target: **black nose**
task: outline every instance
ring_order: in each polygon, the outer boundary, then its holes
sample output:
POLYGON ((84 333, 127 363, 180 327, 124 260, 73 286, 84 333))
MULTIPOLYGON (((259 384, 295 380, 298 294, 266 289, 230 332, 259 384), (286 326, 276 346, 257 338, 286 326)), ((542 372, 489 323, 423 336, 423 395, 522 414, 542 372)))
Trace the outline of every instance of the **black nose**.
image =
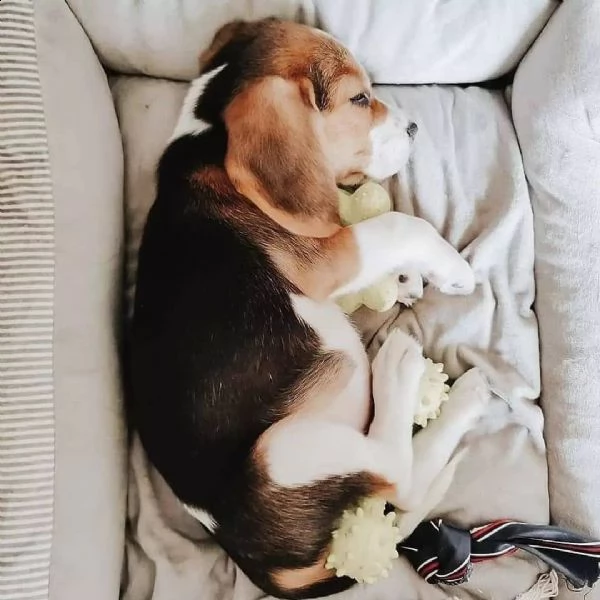
POLYGON ((418 127, 416 123, 414 122, 410 122, 406 130, 408 135, 410 138, 414 138, 418 131, 418 127))

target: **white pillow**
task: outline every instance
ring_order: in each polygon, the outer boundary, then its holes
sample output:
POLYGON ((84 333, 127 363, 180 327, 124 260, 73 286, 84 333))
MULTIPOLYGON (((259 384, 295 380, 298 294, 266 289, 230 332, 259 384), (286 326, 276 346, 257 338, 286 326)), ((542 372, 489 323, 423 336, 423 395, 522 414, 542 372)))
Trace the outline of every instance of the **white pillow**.
POLYGON ((403 84, 476 82, 496 78, 514 69, 559 3, 554 0, 447 0, 443 2, 435 0, 315 0, 319 25, 346 43, 364 65, 377 83, 403 84))
POLYGON ((97 2, 70 0, 70 5, 90 37, 103 63, 113 70, 124 73, 139 73, 175 79, 191 79, 197 74, 198 55, 209 43, 217 28, 234 18, 255 19, 270 15, 310 23, 318 22, 322 27, 344 41, 364 64, 378 83, 453 83, 476 82, 500 76, 515 67, 557 6, 557 0, 445 0, 289 0, 221 0, 217 3, 194 0, 105 0, 97 2))
POLYGON ((109 68, 122 73, 141 73, 158 77, 187 80, 193 79, 198 73, 198 56, 209 44, 218 27, 234 19, 252 20, 274 15, 286 19, 314 24, 314 8, 311 0, 220 0, 211 2, 200 0, 106 0, 99 1, 70 0, 69 4, 88 34, 103 63, 109 68))

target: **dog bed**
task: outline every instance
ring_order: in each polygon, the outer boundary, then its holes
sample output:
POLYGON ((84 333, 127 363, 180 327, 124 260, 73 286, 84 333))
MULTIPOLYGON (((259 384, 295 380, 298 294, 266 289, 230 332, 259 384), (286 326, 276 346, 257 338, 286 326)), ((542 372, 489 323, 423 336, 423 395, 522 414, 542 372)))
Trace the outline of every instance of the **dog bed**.
MULTIPOLYGON (((598 217, 600 181, 600 37, 600 4, 588 1, 422 0, 230 0, 207 4, 192 0, 103 0, 1 0, 0 9, 0 113, 10 118, 0 121, 0 244, 0 302, 17 291, 28 297, 2 313, 0 383, 0 595, 40 600, 193 599, 247 600, 263 597, 179 504, 147 462, 135 438, 127 445, 119 348, 123 333, 122 287, 123 229, 127 230, 129 295, 139 235, 153 192, 154 164, 171 131, 186 85, 152 78, 190 79, 197 70, 197 57, 219 25, 233 17, 255 18, 271 14, 318 23, 347 43, 381 84, 459 83, 463 85, 379 88, 382 96, 411 110, 421 126, 411 165, 388 184, 398 208, 423 215, 473 260, 481 283, 471 298, 447 299, 429 290, 414 310, 378 315, 364 311, 355 316, 371 356, 394 325, 418 334, 432 358, 445 361, 453 376, 475 363, 488 373, 496 391, 488 419, 468 441, 471 450, 439 512, 464 526, 504 516, 546 522, 549 501, 553 522, 600 537, 600 422, 597 416, 600 352, 598 217), (549 481, 542 437, 542 420, 535 398, 540 393, 536 321, 531 311, 534 273, 540 338, 542 398, 549 481), (30 406, 27 389, 40 384, 43 402, 30 406), (43 256, 38 254, 42 241, 27 230, 44 220, 43 256), (513 98, 503 88, 515 72, 513 98), (30 329, 29 321, 44 318, 43 328, 30 329), (43 200, 31 198, 43 186, 43 200), (43 308, 31 304, 43 295, 43 308)), ((471 583, 457 588, 436 588, 425 583, 401 560, 389 580, 373 587, 350 589, 345 598, 511 598, 527 589, 545 567, 518 555, 476 566, 471 583)))
MULTIPOLYGON (((502 517, 539 523, 548 522, 548 501, 542 413, 535 402, 540 392, 537 324, 532 308, 534 296, 532 211, 517 140, 504 93, 472 87, 383 87, 376 88, 381 98, 393 105, 402 105, 420 126, 412 158, 404 171, 387 182, 396 209, 426 218, 471 260, 479 285, 471 297, 447 297, 430 288, 411 310, 394 309, 384 314, 363 310, 354 316, 372 357, 393 327, 399 327, 419 337, 428 356, 443 363, 453 379, 473 365, 481 368, 490 379, 495 393, 488 417, 468 440, 469 452, 439 513, 466 526, 502 517)), ((242 573, 185 513, 149 464, 136 440, 131 454, 129 572, 125 600, 140 600, 149 596, 155 600, 196 599, 201 588, 203 597, 259 598, 242 573)), ((126 209, 128 228, 128 297, 132 298, 137 248, 149 206, 153 200, 153 168, 170 134, 187 86, 181 84, 135 77, 116 77, 112 87, 124 141, 126 168, 126 209)), ((512 598, 532 585, 543 567, 518 556, 498 560, 496 564, 477 567, 470 583, 461 589, 477 595, 512 598)), ((433 598, 441 592, 418 578, 401 560, 391 577, 383 583, 349 592, 363 598, 397 599, 399 589, 408 597, 433 598)))

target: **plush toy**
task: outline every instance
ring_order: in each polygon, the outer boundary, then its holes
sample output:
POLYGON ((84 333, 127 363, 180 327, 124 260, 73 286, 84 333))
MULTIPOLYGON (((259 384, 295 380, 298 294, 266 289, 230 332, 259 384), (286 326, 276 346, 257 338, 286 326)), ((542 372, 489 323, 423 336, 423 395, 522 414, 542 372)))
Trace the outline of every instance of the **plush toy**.
MULTIPOLYGON (((373 583, 379 579, 388 576, 393 560, 399 556, 396 547, 401 538, 397 520, 398 516, 394 511, 384 514, 386 502, 380 498, 366 498, 353 510, 345 510, 337 528, 333 533, 331 549, 325 568, 336 570, 337 577, 348 576, 362 583, 373 583)), ((439 417, 442 403, 447 400, 450 387, 446 383, 448 376, 443 371, 443 365, 424 357, 425 371, 421 379, 419 390, 420 398, 414 417, 414 423, 421 427, 426 427, 428 421, 439 417)))
MULTIPOLYGON (((392 203, 389 195, 385 188, 372 180, 360 186, 353 194, 340 189, 338 190, 340 219, 344 226, 352 225, 392 210, 392 203)), ((400 296, 399 272, 386 276, 376 283, 361 291, 340 297, 337 302, 346 314, 351 314, 363 305, 375 311, 382 312, 389 310, 397 301, 402 300, 405 304, 409 304, 407 300, 400 296)))
POLYGON ((342 189, 338 188, 339 196, 339 214, 342 225, 347 226, 381 215, 392 210, 392 204, 390 196, 384 187, 377 183, 372 181, 368 181, 359 187, 352 193, 346 191, 342 189))

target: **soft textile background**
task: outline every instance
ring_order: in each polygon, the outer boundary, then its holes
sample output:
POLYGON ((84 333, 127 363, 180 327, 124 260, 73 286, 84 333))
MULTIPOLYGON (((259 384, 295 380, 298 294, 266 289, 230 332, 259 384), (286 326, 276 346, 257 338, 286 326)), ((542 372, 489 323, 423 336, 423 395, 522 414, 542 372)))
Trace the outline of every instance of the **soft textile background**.
POLYGON ((53 374, 54 349, 52 341, 54 289, 54 208, 44 108, 37 64, 36 37, 33 5, 31 0, 15 0, 10 3, 0 2, 0 596, 15 598, 11 591, 26 589, 31 597, 44 598, 49 585, 51 548, 48 542, 52 532, 55 474, 55 402, 53 374))
MULTIPOLYGON (((513 112, 530 184, 535 218, 537 294, 536 307, 540 318, 543 394, 548 449, 550 497, 553 519, 566 526, 600 537, 600 349, 600 61, 600 3, 583 0, 568 0, 555 15, 518 70, 514 85, 513 112)), ((600 598, 599 588, 594 590, 595 598, 600 598)))
POLYGON ((67 0, 88 33, 104 64, 116 71, 179 79, 191 79, 197 74, 197 57, 210 41, 216 29, 227 21, 236 18, 256 19, 272 14, 285 18, 318 24, 347 43, 363 62, 378 83, 457 83, 481 81, 498 77, 514 68, 558 4, 557 0, 445 0, 275 0, 228 0, 216 2, 200 2, 196 0, 104 0, 100 2, 85 0, 67 0))
MULTIPOLYGON (((444 297, 431 288, 413 310, 380 315, 362 311, 357 317, 372 354, 379 347, 391 324, 412 331, 423 341, 426 353, 436 360, 443 360, 453 377, 473 365, 481 366, 492 380, 497 393, 487 420, 469 442, 471 449, 440 512, 467 526, 503 516, 542 523, 548 520, 547 484, 541 413, 534 402, 539 393, 537 325, 531 307, 534 295, 532 214, 518 146, 503 95, 474 88, 424 87, 380 89, 380 94, 392 104, 401 104, 417 121, 420 127, 411 164, 390 185, 398 209, 426 217, 473 262, 480 284, 472 297, 444 297)), ((158 475, 147 465, 141 448, 135 443, 131 457, 128 563, 125 600, 169 600, 176 594, 180 600, 195 600, 199 597, 247 600, 261 595, 182 510, 158 475), (197 546, 190 539, 202 539, 197 546)), ((129 287, 131 293, 139 236, 153 195, 154 165, 169 135, 186 89, 184 85, 149 79, 119 77, 112 86, 123 135, 126 161, 129 287)), ((498 600, 513 598, 533 584, 540 566, 515 557, 477 568, 471 583, 452 593, 464 597, 469 592, 498 600)), ((400 589, 405 599, 439 597, 443 592, 423 582, 402 562, 389 579, 376 587, 353 589, 347 597, 397 600, 400 589)))
MULTIPOLYGON (((54 204, 55 246, 54 296, 52 341, 54 352, 53 358, 55 437, 55 466, 49 597, 53 600, 112 600, 117 597, 123 552, 126 481, 125 456, 126 437, 122 403, 118 342, 122 321, 121 291, 122 287, 123 189, 123 157, 119 130, 105 73, 95 56, 91 44, 67 5, 59 0, 34 0, 39 72, 45 111, 54 204)), ((32 273, 32 286, 39 284, 32 273)))
POLYGON ((343 41, 356 55, 369 71, 374 81, 387 84, 454 83, 476 82, 498 77, 513 69, 544 25, 558 4, 557 0, 445 0, 394 0, 315 0, 319 25, 343 41))
MULTIPOLYGON (((108 69, 186 79, 195 73, 197 52, 204 47, 217 26, 235 16, 256 17, 272 12, 293 18, 319 19, 355 46, 372 71, 401 72, 412 53, 415 57, 406 81, 456 81, 488 78, 512 69, 557 2, 504 0, 389 1, 388 12, 400 5, 405 16, 413 4, 429 8, 422 24, 388 18, 389 28, 372 37, 363 24, 378 21, 365 6, 386 7, 371 0, 352 1, 352 10, 333 19, 340 1, 232 0, 217 3, 192 0, 105 0, 101 2, 70 0, 73 16, 63 0, 38 0, 34 2, 39 65, 48 134, 56 213, 55 353, 57 462, 50 598, 115 600, 122 545, 123 486, 122 467, 123 436, 116 345, 120 278, 121 202, 121 145, 105 78, 85 33, 108 69), (444 41, 444 55, 432 53, 426 44, 444 41), (391 53, 395 36, 403 35, 408 44, 391 53)), ((598 110, 600 103, 598 60, 599 3, 589 0, 564 1, 517 73, 513 109, 535 211, 538 299, 542 343, 543 381, 553 517, 562 523, 600 535, 600 470, 600 423, 597 418, 600 267, 597 263, 600 174, 598 110)), ((218 549, 205 543, 199 552, 174 531, 180 515, 153 474, 151 488, 143 488, 144 463, 139 456, 131 491, 129 565, 146 564, 128 580, 135 598, 169 589, 169 583, 189 576, 189 588, 180 587, 182 597, 248 598, 255 594, 218 549), (161 528, 150 498, 137 504, 137 487, 157 493, 167 528, 161 528), (157 541, 152 550, 149 534, 157 541)), ((160 82, 139 84, 150 88, 134 93, 134 83, 120 82, 119 102, 127 146, 129 217, 136 215, 138 230, 152 193, 152 168, 183 92, 160 82), (136 116, 136 124, 123 120, 126 110, 136 116)), ((481 197, 494 180, 511 189, 523 176, 512 162, 495 158, 480 169, 480 187, 461 183, 466 173, 456 165, 469 164, 458 140, 462 124, 469 116, 462 99, 452 109, 446 101, 444 110, 431 115, 419 138, 424 141, 434 120, 442 124, 434 139, 446 153, 431 170, 438 201, 449 192, 467 200, 481 197)), ((542 469, 518 468, 542 458, 531 451, 534 438, 514 424, 501 433, 500 477, 493 477, 498 451, 480 454, 487 470, 476 474, 499 502, 513 495, 518 509, 542 515, 542 469), (510 466, 517 487, 509 491, 502 473, 504 459, 510 466)), ((500 357, 503 382, 510 364, 517 366, 509 394, 519 419, 537 433, 537 414, 525 398, 537 393, 530 360, 522 361, 518 341, 507 339, 500 357)), ((510 596, 499 583, 499 596, 489 588, 502 573, 518 587, 534 573, 513 560, 477 569, 491 575, 482 598, 510 596)), ((524 311, 523 333, 530 328, 527 301, 511 302, 495 291, 485 300, 489 324, 524 311)), ((435 594, 408 570, 398 570, 390 587, 394 600, 404 588, 407 598, 435 594)), ((421 196, 414 202, 410 193, 399 204, 430 212, 447 234, 462 230, 451 204, 443 217, 421 196)), ((457 508, 461 484, 473 489, 471 468, 466 464, 446 505, 457 508)), ((479 339, 468 359, 485 354, 489 369, 493 352, 479 339)), ((367 341, 379 342, 372 332, 383 324, 362 317, 367 341)), ((503 260, 523 255, 518 242, 509 253, 503 240, 500 250, 503 260)), ((493 213, 493 223, 511 222, 501 194, 501 211, 493 213)), ((511 148, 515 147, 504 119, 498 129, 511 148)), ((448 361, 456 365, 465 350, 451 349, 448 361)), ((406 327, 414 327, 416 316, 407 313, 399 319, 406 327)), ((472 152, 486 155, 486 139, 480 139, 472 152)), ((504 110, 500 104, 492 119, 479 119, 493 126, 504 110)), ((186 536, 193 535, 193 522, 180 525, 186 536)), ((410 189, 426 190, 409 174, 410 189)), ((473 142, 481 129, 490 133, 483 124, 474 126, 473 142)))

